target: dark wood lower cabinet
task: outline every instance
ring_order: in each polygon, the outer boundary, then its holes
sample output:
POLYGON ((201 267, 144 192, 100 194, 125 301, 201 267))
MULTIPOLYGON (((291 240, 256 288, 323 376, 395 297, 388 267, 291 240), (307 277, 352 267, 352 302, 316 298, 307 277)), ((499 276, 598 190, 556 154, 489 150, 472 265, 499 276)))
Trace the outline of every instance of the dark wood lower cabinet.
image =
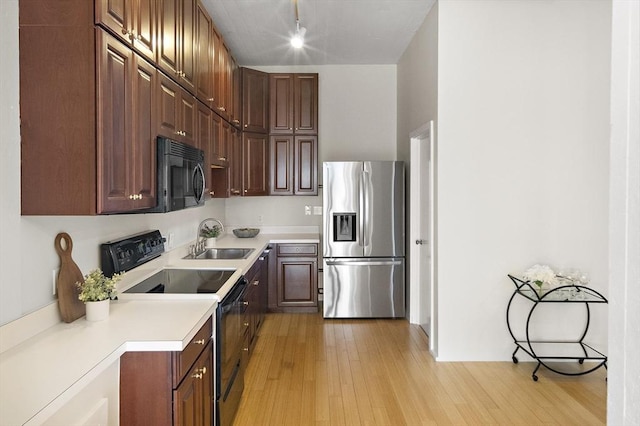
POLYGON ((318 308, 317 289, 318 262, 317 257, 317 244, 278 244, 276 250, 277 254, 276 265, 277 272, 276 277, 276 285, 271 287, 277 293, 275 298, 269 297, 271 311, 284 312, 316 312, 318 308), (275 306, 271 303, 275 302, 275 306))
POLYGON ((213 359, 212 320, 205 324, 182 352, 127 352, 120 358, 120 425, 186 426, 212 426, 214 410, 213 376, 214 372, 213 359))

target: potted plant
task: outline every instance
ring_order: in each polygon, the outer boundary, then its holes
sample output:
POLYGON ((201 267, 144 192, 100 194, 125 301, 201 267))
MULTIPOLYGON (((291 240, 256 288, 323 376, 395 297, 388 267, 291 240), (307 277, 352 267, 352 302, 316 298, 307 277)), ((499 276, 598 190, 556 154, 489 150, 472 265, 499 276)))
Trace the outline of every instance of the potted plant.
POLYGON ((215 239, 220 235, 222 228, 218 225, 210 226, 206 224, 201 227, 200 236, 205 239, 205 247, 213 247, 215 243, 215 239))
POLYGON ((110 278, 106 277, 99 268, 91 271, 84 277, 84 281, 76 283, 80 291, 78 298, 86 304, 86 319, 89 321, 99 321, 107 318, 109 314, 109 304, 111 299, 114 299, 117 294, 116 288, 116 284, 121 278, 123 274, 115 274, 110 278))

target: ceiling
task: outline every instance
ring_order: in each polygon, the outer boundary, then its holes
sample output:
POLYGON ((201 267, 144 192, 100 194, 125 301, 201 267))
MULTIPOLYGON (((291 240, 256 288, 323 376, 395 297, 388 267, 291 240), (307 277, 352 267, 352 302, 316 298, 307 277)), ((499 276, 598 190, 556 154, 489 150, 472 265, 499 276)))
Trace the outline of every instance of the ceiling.
POLYGON ((407 46, 422 23, 435 0, 298 0, 300 27, 306 27, 305 46, 297 51, 289 45, 289 38, 295 31, 295 0, 202 0, 213 19, 215 24, 238 63, 243 66, 276 65, 376 64, 396 64, 407 46))

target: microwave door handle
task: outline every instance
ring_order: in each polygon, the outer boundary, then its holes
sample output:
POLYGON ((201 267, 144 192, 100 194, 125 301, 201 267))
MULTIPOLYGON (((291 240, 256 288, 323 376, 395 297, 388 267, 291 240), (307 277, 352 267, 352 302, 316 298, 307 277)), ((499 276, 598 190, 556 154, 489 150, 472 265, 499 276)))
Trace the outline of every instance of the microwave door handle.
POLYGON ((200 194, 193 194, 195 195, 198 202, 203 199, 205 187, 206 185, 205 177, 203 169, 200 164, 196 164, 196 166, 194 170, 193 179, 192 186, 193 184, 194 191, 197 187, 196 182, 198 174, 202 177, 202 187, 200 191, 200 194))

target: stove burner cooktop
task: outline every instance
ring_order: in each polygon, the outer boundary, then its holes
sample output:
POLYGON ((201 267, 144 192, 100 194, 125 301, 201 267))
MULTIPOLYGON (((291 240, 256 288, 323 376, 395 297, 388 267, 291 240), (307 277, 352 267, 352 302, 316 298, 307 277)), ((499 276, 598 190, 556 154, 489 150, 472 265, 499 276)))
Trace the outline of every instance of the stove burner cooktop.
POLYGON ((156 293, 179 294, 216 293, 233 274, 236 270, 205 270, 183 269, 164 269, 129 289, 123 293, 156 293))

